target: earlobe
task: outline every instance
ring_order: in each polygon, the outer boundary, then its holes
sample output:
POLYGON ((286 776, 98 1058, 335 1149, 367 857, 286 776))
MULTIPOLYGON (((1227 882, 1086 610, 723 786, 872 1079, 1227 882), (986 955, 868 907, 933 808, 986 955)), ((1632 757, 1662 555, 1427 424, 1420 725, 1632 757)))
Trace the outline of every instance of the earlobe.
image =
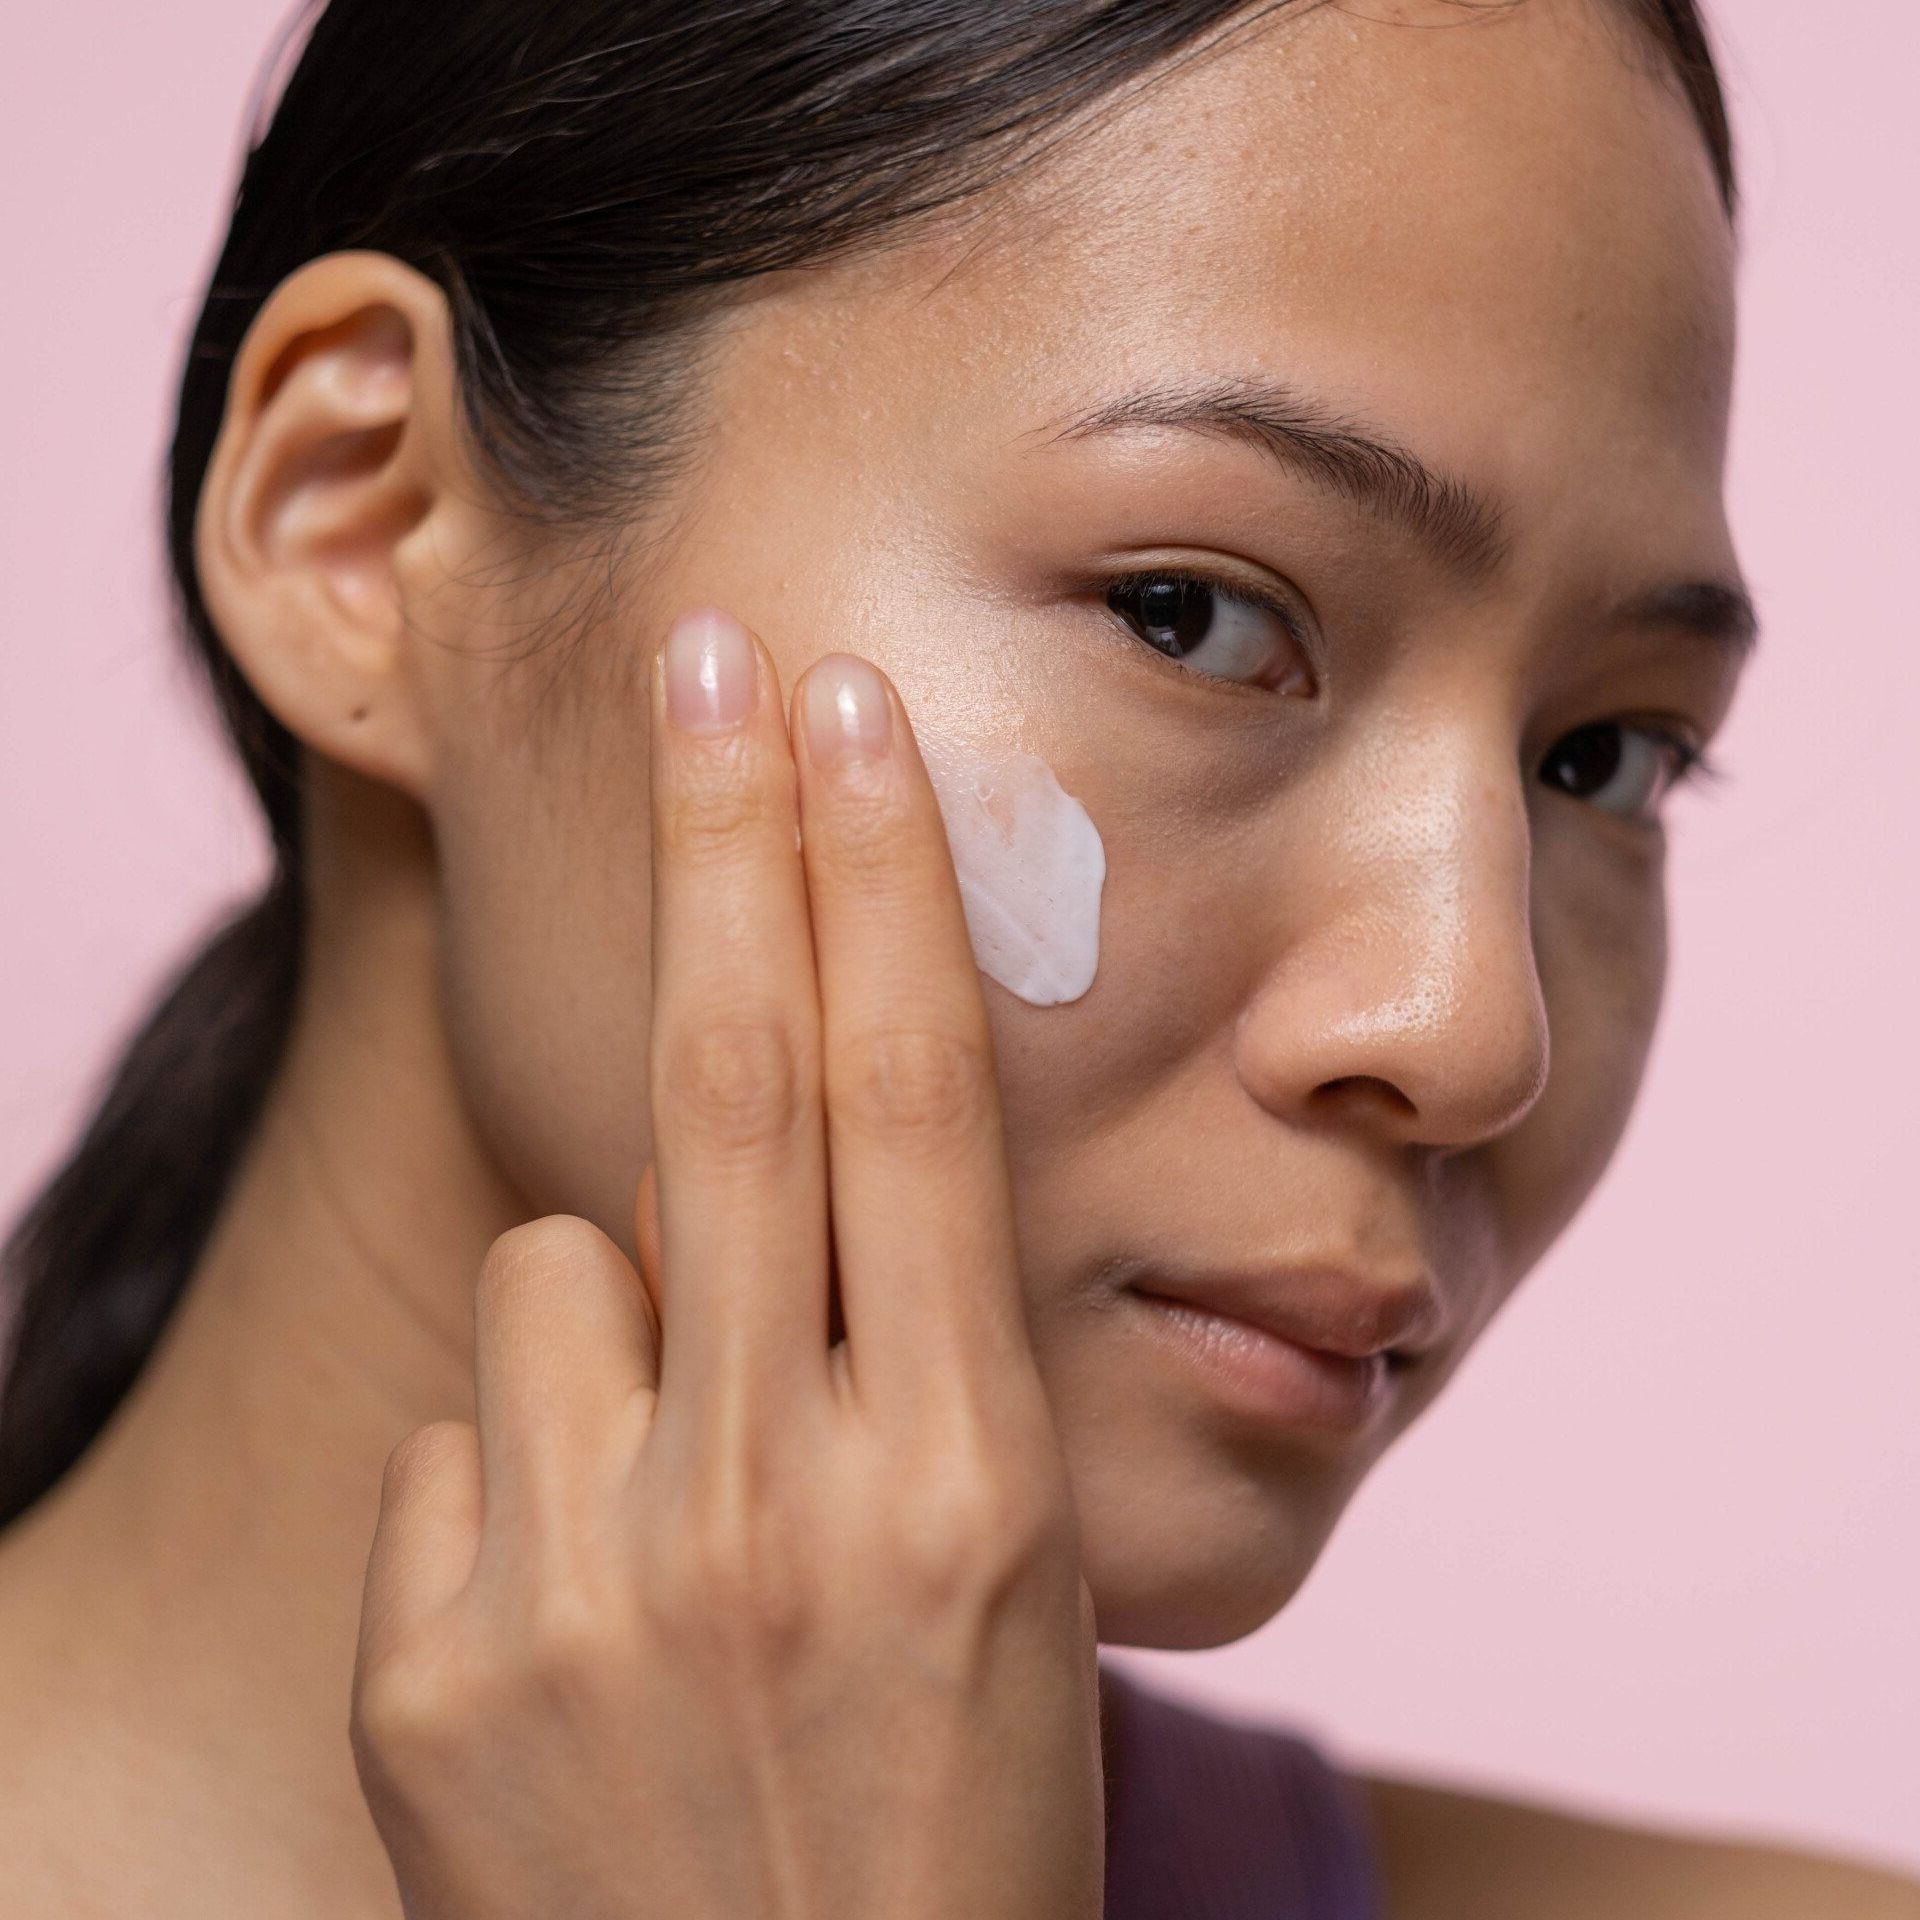
POLYGON ((449 429, 453 372, 445 299, 431 281, 388 255, 339 253, 308 263, 279 286, 257 316, 235 363, 223 424, 201 493, 196 524, 196 559, 203 596, 231 655, 264 704, 304 745, 359 772, 420 796, 431 775, 431 730, 422 675, 412 657, 402 547, 447 496, 457 448, 449 429))

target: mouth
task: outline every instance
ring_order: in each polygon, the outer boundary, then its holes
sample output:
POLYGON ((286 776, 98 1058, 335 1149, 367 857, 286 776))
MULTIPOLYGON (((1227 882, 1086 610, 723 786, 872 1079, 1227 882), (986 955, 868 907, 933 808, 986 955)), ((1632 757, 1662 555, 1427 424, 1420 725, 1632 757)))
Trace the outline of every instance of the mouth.
POLYGON ((1281 1428, 1354 1437, 1376 1423, 1392 1400, 1397 1376, 1438 1337, 1439 1295, 1424 1274, 1391 1282, 1329 1265, 1251 1272, 1200 1274, 1141 1272, 1122 1289, 1140 1303, 1142 1330, 1203 1379, 1218 1399, 1246 1417, 1281 1428))

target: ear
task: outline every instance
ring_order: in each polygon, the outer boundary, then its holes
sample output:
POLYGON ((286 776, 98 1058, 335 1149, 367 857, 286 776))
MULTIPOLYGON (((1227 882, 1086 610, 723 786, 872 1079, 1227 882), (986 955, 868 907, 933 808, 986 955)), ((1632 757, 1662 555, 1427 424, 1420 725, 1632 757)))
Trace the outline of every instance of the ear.
POLYGON ((229 653, 265 706, 306 747, 420 798, 433 776, 426 673, 409 621, 408 595, 419 591, 420 541, 431 519, 464 514, 477 492, 455 428, 455 376, 448 311, 439 287, 394 257, 344 252, 308 262, 279 285, 254 320, 234 365, 224 418, 198 503, 194 548, 202 593, 229 653))

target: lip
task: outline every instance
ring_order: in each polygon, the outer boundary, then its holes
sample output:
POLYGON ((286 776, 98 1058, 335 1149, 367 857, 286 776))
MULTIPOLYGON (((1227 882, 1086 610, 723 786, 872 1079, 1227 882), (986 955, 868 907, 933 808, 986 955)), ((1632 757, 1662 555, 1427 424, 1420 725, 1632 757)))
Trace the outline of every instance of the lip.
POLYGON ((1199 1272, 1150 1271, 1128 1278, 1130 1288, 1240 1321, 1298 1345, 1336 1356, 1358 1359, 1390 1353, 1408 1357, 1431 1343, 1441 1315, 1438 1292, 1423 1273, 1392 1279, 1372 1277, 1333 1264, 1299 1265, 1281 1269, 1199 1272))
POLYGON ((1327 1264, 1284 1269, 1205 1273, 1138 1272, 1124 1287, 1147 1311, 1143 1324, 1154 1336, 1207 1376, 1217 1395, 1268 1424, 1351 1435, 1366 1428, 1390 1399, 1394 1368, 1433 1343, 1441 1316, 1438 1293, 1424 1274, 1386 1282, 1327 1264))

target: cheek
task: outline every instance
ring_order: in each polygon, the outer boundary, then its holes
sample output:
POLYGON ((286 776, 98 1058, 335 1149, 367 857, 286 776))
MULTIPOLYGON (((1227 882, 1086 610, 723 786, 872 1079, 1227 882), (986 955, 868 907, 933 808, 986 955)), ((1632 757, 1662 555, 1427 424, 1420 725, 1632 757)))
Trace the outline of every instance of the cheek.
POLYGON ((1519 1129, 1490 1148, 1510 1271, 1517 1277, 1535 1261, 1579 1209, 1613 1156, 1639 1092, 1664 992, 1668 954, 1664 859, 1657 840, 1642 849, 1606 847, 1582 827, 1562 846, 1545 832, 1535 844, 1535 950, 1552 1036, 1548 1086, 1519 1129))
MULTIPOLYGON (((1025 1269, 1043 1295, 1066 1295, 1099 1257, 1126 1250, 1108 1240, 1131 1224, 1181 1204, 1178 1194, 1143 1192, 1141 1177, 1206 1158, 1202 1141, 1228 1121, 1235 1098, 1228 1055, 1233 1019, 1265 948, 1267 919, 1248 898, 1248 861, 1181 814, 1163 782, 1156 805, 1144 807, 1106 767, 1062 741, 1049 760, 1067 794, 1081 800, 1102 847, 1097 970, 1086 992, 1066 1004, 1044 1005, 987 985, 1025 1269)), ((1076 869, 1072 889, 1081 902, 1061 917, 1069 925, 1092 904, 1085 869, 1076 869)), ((966 896, 969 855, 958 848, 955 861, 966 896)), ((990 982, 998 977, 986 954, 981 965, 990 982)))
POLYGON ((649 985, 649 846, 646 756, 614 741, 613 750, 561 719, 552 734, 497 742, 435 814, 441 864, 440 953, 447 1038, 472 1124, 503 1175, 533 1213, 572 1212, 592 1220, 630 1252, 634 1181, 650 1150, 645 1089, 649 985))

